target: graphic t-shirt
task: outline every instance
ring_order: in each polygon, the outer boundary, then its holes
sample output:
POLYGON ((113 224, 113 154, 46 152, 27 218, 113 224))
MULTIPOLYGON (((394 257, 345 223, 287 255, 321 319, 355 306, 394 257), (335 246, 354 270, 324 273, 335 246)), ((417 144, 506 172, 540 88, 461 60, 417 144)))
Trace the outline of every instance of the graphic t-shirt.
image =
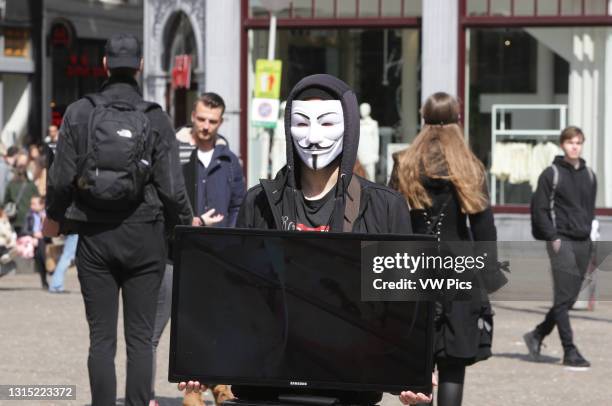
POLYGON ((335 192, 335 188, 332 188, 328 193, 321 198, 316 200, 307 200, 300 191, 297 205, 297 217, 295 230, 300 231, 309 231, 328 232, 330 227, 331 217, 334 206, 334 201, 333 197, 335 192))

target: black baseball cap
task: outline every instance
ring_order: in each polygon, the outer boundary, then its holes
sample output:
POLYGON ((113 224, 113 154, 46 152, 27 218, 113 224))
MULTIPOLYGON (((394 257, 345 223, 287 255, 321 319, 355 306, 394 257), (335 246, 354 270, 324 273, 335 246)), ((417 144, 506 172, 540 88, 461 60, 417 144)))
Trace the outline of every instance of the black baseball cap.
POLYGON ((107 60, 108 69, 125 68, 139 69, 142 56, 142 51, 140 41, 134 35, 130 34, 121 33, 112 36, 106 43, 105 52, 107 60))

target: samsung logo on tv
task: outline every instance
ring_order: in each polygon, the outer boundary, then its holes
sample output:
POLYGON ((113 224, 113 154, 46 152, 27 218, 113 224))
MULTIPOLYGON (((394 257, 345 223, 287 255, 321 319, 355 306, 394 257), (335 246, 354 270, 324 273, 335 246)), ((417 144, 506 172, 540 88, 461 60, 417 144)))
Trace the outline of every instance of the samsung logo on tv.
POLYGON ((308 384, 307 382, 295 381, 291 381, 289 382, 291 386, 308 386, 308 384))

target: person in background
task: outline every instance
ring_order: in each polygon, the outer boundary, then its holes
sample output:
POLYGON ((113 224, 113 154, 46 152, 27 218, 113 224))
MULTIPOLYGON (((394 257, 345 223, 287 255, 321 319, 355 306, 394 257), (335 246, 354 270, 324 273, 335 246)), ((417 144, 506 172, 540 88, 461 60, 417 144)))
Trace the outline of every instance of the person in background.
POLYGON ((9 203, 15 204, 15 212, 14 216, 10 217, 11 223, 18 236, 21 234, 30 205, 30 201, 33 196, 38 196, 39 192, 35 184, 27 177, 28 156, 24 153, 18 153, 15 162, 14 175, 6 189, 4 203, 5 211, 9 203))
POLYGON ((4 202, 5 192, 8 185, 13 176, 13 170, 15 158, 19 149, 13 145, 6 150, 3 145, 0 145, 0 153, 2 154, 2 158, 0 158, 0 202, 4 202))
POLYGON ((123 311, 127 358, 125 406, 144 406, 149 402, 151 390, 152 340, 157 299, 166 259, 164 228, 179 224, 200 224, 194 217, 185 193, 175 136, 168 117, 156 104, 143 101, 137 78, 143 66, 141 42, 133 35, 117 33, 107 41, 102 64, 109 77, 98 93, 74 102, 67 108, 58 139, 57 152, 49 173, 46 236, 58 236, 60 225, 68 221, 76 223, 79 236, 77 251, 77 270, 90 331, 88 366, 92 400, 92 406, 115 405, 117 389, 115 363, 119 298, 123 298, 123 311), (122 199, 108 199, 105 186, 120 177, 133 180, 126 188, 134 192, 121 194, 122 199), (91 156, 82 166, 77 164, 91 143, 106 152, 91 156), (131 152, 141 141, 145 146, 143 157, 135 162, 131 152), (97 126, 91 128, 89 119, 96 120, 97 126), (126 104, 134 108, 124 110, 126 104))
MULTIPOLYGON (((393 170, 390 186, 401 191, 408 201, 414 232, 422 234, 434 234, 442 241, 496 241, 497 237, 492 210, 487 196, 484 166, 472 152, 466 142, 459 121, 459 103, 452 96, 440 92, 432 95, 426 100, 421 111, 424 122, 422 129, 409 148, 397 154, 397 163, 393 170)), ((456 301, 441 301, 437 303, 434 355, 438 371, 439 385, 437 397, 437 406, 461 406, 466 367, 490 357, 493 331, 493 313, 488 298, 472 293, 470 300, 456 301)))
POLYGON ((547 251, 551 264, 554 296, 553 305, 542 322, 534 330, 527 333, 523 337, 530 355, 535 361, 539 359, 543 340, 557 327, 564 353, 563 365, 575 367, 590 367, 590 362, 584 358, 575 345, 569 316, 569 312, 578 297, 584 276, 591 260, 593 248, 590 237, 592 223, 594 218, 597 189, 596 176, 581 157, 585 136, 580 128, 571 126, 562 131, 559 142, 565 154, 555 158, 551 166, 544 170, 540 176, 531 204, 532 220, 532 230, 535 238, 547 241, 547 251))
POLYGON ((29 236, 35 239, 34 259, 36 271, 39 273, 41 280, 42 288, 48 290, 49 286, 47 280, 47 273, 45 263, 45 253, 46 247, 45 238, 42 233, 43 221, 45 217, 45 202, 44 197, 38 196, 32 196, 30 200, 30 210, 26 218, 23 233, 24 236, 29 236))
POLYGON ((192 135, 196 148, 191 154, 189 161, 183 165, 183 172, 187 193, 195 214, 201 218, 205 226, 231 227, 235 225, 237 216, 246 191, 244 178, 238 158, 229 148, 225 139, 217 133, 223 122, 223 115, 225 108, 224 100, 216 93, 209 92, 201 95, 194 104, 191 117, 192 125, 192 135))

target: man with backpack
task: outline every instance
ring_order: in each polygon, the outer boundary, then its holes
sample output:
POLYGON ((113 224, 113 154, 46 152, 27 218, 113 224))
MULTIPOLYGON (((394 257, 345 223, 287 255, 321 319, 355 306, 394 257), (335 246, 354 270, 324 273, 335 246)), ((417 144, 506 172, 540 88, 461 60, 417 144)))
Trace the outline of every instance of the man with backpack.
POLYGON ((110 76, 99 93, 86 96, 70 105, 64 117, 54 162, 49 175, 48 190, 46 235, 57 235, 60 225, 74 224, 79 235, 76 262, 90 330, 90 343, 88 365, 93 406, 116 404, 116 379, 114 363, 116 345, 119 291, 122 291, 125 333, 127 353, 126 405, 147 405, 151 394, 152 337, 158 292, 166 258, 164 227, 170 228, 177 224, 201 224, 193 215, 186 194, 179 161, 178 148, 173 129, 167 116, 156 104, 144 102, 135 79, 142 67, 141 47, 137 37, 118 33, 108 40, 103 64, 110 76))
POLYGON ((530 354, 535 361, 539 358, 542 340, 557 326, 564 351, 563 364, 567 366, 580 367, 589 367, 590 363, 582 356, 574 344, 569 315, 569 311, 577 299, 592 253, 592 243, 590 239, 591 225, 594 218, 595 201, 597 188, 596 177, 580 156, 585 137, 580 128, 571 126, 563 130, 560 139, 560 144, 564 152, 564 156, 557 156, 550 167, 544 170, 539 178, 537 189, 531 202, 532 232, 535 239, 547 241, 547 251, 550 259, 553 277, 554 297, 553 305, 542 322, 532 331, 523 336, 530 354))

